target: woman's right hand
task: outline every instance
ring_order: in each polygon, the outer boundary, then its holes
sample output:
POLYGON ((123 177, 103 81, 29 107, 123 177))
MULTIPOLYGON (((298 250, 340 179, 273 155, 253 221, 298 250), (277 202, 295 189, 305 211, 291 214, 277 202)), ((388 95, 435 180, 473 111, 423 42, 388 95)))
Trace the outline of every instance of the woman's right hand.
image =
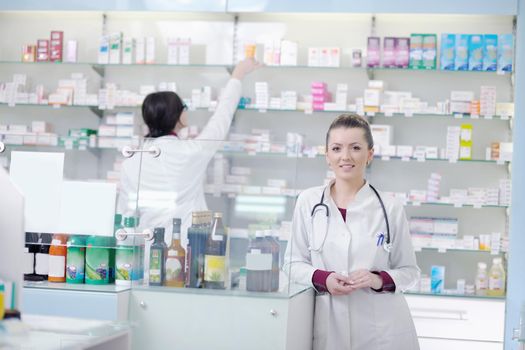
POLYGON ((331 295, 345 295, 349 294, 355 290, 353 286, 350 284, 347 276, 333 272, 327 277, 326 284, 328 290, 331 295))
POLYGON ((245 75, 261 67, 263 65, 262 64, 251 58, 250 58, 239 62, 234 69, 232 73, 232 78, 237 78, 235 79, 242 80, 245 76, 245 75))

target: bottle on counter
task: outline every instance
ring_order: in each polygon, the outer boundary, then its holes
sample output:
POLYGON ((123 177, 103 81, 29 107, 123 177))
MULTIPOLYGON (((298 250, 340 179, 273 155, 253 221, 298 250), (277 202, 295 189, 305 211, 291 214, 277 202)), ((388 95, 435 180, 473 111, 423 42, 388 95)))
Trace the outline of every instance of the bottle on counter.
POLYGON ((206 243, 204 269, 204 288, 213 289, 225 289, 225 282, 227 279, 227 266, 226 251, 228 240, 227 232, 222 221, 222 213, 214 213, 211 231, 206 243))
POLYGON ((482 262, 478 262, 478 268, 475 281, 476 293, 476 295, 484 296, 487 294, 488 284, 487 267, 486 263, 482 262))
POLYGON ((204 259, 207 240, 210 233, 212 217, 212 212, 210 211, 192 212, 192 225, 188 228, 187 237, 188 235, 187 259, 187 266, 186 283, 188 287, 195 288, 202 288, 204 281, 204 259))
POLYGON ((276 238, 273 230, 265 230, 265 238, 268 242, 271 248, 272 260, 272 268, 271 281, 270 285, 271 285, 270 291, 274 292, 279 290, 279 281, 280 259, 280 246, 276 238))
POLYGON ((264 231, 257 230, 255 234, 255 239, 252 239, 248 248, 248 252, 246 258, 246 291, 263 292, 267 292, 271 291, 272 271, 272 262, 273 258, 272 253, 272 248, 269 242, 265 238, 264 231))
POLYGON ((81 236, 71 235, 67 242, 66 272, 66 282, 74 284, 83 284, 85 277, 85 256, 86 250, 85 246, 86 244, 85 237, 81 236))
POLYGON ((49 266, 49 252, 53 237, 53 235, 48 233, 41 233, 39 240, 39 251, 35 255, 35 268, 36 280, 43 281, 48 280, 49 266))
POLYGON ((32 232, 25 232, 25 242, 24 255, 23 266, 24 280, 31 281, 35 281, 42 280, 35 274, 36 254, 40 249, 39 241, 39 237, 38 233, 32 232))
POLYGON ((154 241, 150 248, 149 267, 149 286, 162 286, 165 281, 165 267, 167 252, 168 248, 164 240, 165 230, 163 227, 158 227, 154 229, 154 241))
MULTIPOLYGON (((131 236, 127 236, 124 240, 117 240, 116 247, 116 256, 115 271, 116 277, 114 283, 118 285, 131 286, 133 281, 140 281, 143 277, 143 270, 141 267, 141 263, 142 255, 140 254, 141 246, 134 242, 139 238, 131 236)), ((124 227, 127 232, 134 232, 136 224, 136 217, 124 217, 124 227)))
POLYGON ((110 252, 111 248, 109 247, 111 243, 107 237, 89 236, 86 240, 85 279, 85 284, 95 284, 97 285, 110 283, 110 252))
POLYGON ((0 319, 1 321, 4 317, 5 312, 4 299, 5 287, 2 281, 0 281, 0 319))
POLYGON ((49 265, 48 282, 65 282, 66 280, 65 272, 66 266, 67 244, 68 235, 62 234, 54 234, 49 251, 49 265))
POLYGON ((181 218, 173 218, 172 242, 167 254, 166 266, 166 272, 165 274, 166 278, 165 285, 172 287, 184 287, 185 283, 185 275, 186 253, 184 249, 181 245, 181 218))
POLYGON ((506 275, 504 267, 503 268, 502 257, 494 258, 493 259, 492 265, 489 271, 489 278, 487 294, 489 296, 505 296, 505 287, 506 275))

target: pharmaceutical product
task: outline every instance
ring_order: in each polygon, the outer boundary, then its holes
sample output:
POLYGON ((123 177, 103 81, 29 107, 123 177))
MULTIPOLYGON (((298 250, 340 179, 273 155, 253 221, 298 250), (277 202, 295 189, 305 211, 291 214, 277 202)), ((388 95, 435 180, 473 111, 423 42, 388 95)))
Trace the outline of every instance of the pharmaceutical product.
POLYGON ((440 65, 440 69, 445 70, 455 70, 455 56, 456 38, 456 34, 442 34, 441 39, 441 46, 440 65))
POLYGON ((408 68, 409 64, 410 50, 410 38, 404 38, 395 38, 395 66, 398 68, 408 68))
POLYGON ((469 35, 469 70, 474 71, 478 71, 483 70, 483 52, 484 46, 483 39, 483 35, 469 35))
POLYGON ((423 53, 423 35, 419 34, 411 34, 410 41, 410 56, 409 69, 419 69, 422 67, 423 53))
POLYGON ((385 37, 383 40, 383 52, 382 56, 383 62, 382 66, 386 68, 393 68, 396 66, 395 63, 395 38, 393 37, 385 37))
POLYGON ((65 62, 73 63, 77 62, 77 52, 78 44, 76 40, 68 40, 66 44, 66 47, 65 62))
POLYGON ((457 34, 455 44, 455 69, 460 71, 464 70, 468 70, 469 58, 469 35, 461 34, 457 34))
POLYGON ((445 277, 445 266, 433 265, 431 268, 431 293, 438 294, 442 293, 443 292, 445 277))
POLYGON ((420 68, 425 69, 436 69, 437 47, 437 36, 434 34, 424 34, 422 40, 422 60, 420 68))
POLYGON ((498 36, 494 34, 485 34, 483 37, 483 70, 488 71, 496 71, 497 67, 497 58, 498 40, 498 36))
POLYGON ((155 47, 155 37, 147 37, 146 40, 146 50, 145 63, 148 64, 154 64, 155 62, 155 52, 156 54, 155 47))
POLYGON ((380 38, 378 37, 368 37, 367 44, 368 42, 367 49, 367 67, 371 68, 375 67, 379 67, 380 63, 380 38))
POLYGON ((37 40, 37 44, 36 61, 38 62, 45 61, 49 61, 49 40, 42 39, 38 39, 40 40, 37 40))
POLYGON ((125 64, 132 64, 135 56, 135 39, 133 38, 127 37, 123 39, 122 44, 122 63, 125 64))
POLYGON ((498 48, 497 53, 498 55, 497 70, 503 72, 511 72, 513 69, 514 44, 514 38, 513 34, 503 34, 498 36, 498 48))
POLYGON ((63 31, 53 31, 52 30, 49 44, 50 48, 49 53, 49 60, 53 62, 62 62, 63 54, 63 31))
POLYGON ((105 35, 100 38, 100 39, 98 55, 98 60, 96 61, 100 64, 108 64, 109 62, 110 37, 105 35))

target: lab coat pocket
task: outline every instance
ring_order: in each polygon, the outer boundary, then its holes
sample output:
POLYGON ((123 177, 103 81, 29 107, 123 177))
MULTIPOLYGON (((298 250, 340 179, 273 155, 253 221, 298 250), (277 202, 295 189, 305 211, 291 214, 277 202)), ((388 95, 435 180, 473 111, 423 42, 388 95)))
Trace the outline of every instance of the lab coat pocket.
POLYGON ((314 323, 313 341, 314 345, 314 349, 325 349, 327 342, 329 323, 330 304, 331 296, 328 294, 316 295, 315 300, 314 323))

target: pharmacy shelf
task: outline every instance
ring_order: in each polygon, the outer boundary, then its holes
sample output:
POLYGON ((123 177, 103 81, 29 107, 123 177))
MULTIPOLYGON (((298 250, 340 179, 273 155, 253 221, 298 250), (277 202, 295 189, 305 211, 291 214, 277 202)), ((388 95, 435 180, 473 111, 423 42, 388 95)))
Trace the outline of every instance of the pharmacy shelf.
MULTIPOLYGON (((435 69, 417 69, 389 67, 363 67, 341 66, 336 67, 326 66, 292 65, 264 65, 262 69, 283 69, 288 70, 292 69, 303 70, 350 70, 363 72, 370 71, 420 72, 426 72, 450 74, 491 74, 499 76, 509 76, 514 72, 498 71, 476 71, 466 70, 458 71, 435 69)), ((209 64, 203 63, 179 64, 157 63, 144 64, 132 63, 128 64, 118 63, 109 63, 105 64, 90 62, 48 62, 50 61, 36 62, 8 61, 0 61, 0 64, 41 65, 55 65, 53 66, 67 65, 88 66, 100 68, 111 67, 139 67, 182 68, 209 68, 232 69, 235 65, 227 64, 209 64)))
POLYGON ((491 296, 469 295, 464 294, 436 293, 427 293, 419 292, 405 291, 404 294, 409 295, 427 296, 436 297, 450 297, 455 298, 476 299, 501 300, 505 300, 507 298, 504 296, 491 296))
POLYGON ((120 286, 113 284, 101 285, 79 284, 59 283, 55 283, 46 281, 38 282, 34 282, 24 281, 24 288, 45 289, 61 290, 72 291, 95 292, 108 293, 118 293, 132 289, 128 286, 120 286))
POLYGON ((492 255, 501 255, 506 253, 502 251, 501 250, 498 254, 494 254, 489 250, 472 249, 458 248, 448 248, 428 247, 414 247, 414 251, 417 253, 425 252, 426 251, 442 253, 452 252, 465 253, 487 254, 492 255))
MULTIPOLYGON (((400 113, 386 114, 388 113, 371 113, 369 112, 364 114, 367 117, 373 117, 396 118, 402 117, 407 119, 414 118, 432 118, 455 119, 489 120, 496 120, 507 121, 513 118, 507 116, 478 116, 474 115, 457 113, 455 114, 443 114, 421 113, 410 114, 400 113)), ((302 110, 294 109, 262 108, 247 107, 243 108, 239 108, 238 111, 249 111, 262 113, 277 112, 292 112, 306 114, 306 115, 318 113, 327 114, 336 114, 349 113, 352 111, 344 110, 302 110)))

